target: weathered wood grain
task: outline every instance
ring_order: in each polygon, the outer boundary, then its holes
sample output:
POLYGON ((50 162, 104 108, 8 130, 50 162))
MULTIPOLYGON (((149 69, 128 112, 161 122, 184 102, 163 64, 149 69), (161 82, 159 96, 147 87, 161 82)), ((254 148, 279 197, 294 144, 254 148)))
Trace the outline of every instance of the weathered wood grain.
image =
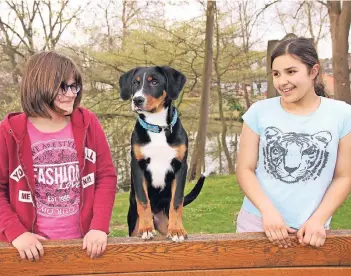
MULTIPOLYGON (((193 235, 184 243, 176 244, 161 238, 146 243, 137 238, 110 238, 107 250, 103 256, 97 259, 91 260, 82 249, 82 240, 58 241, 50 241, 44 242, 45 255, 39 262, 31 262, 27 260, 21 260, 16 250, 7 244, 0 244, 0 275, 17 275, 19 271, 24 275, 60 275, 108 273, 154 272, 161 271, 166 272, 179 271, 220 270, 220 273, 226 273, 225 269, 265 268, 310 267, 329 267, 351 266, 351 230, 339 230, 335 231, 328 231, 325 245, 321 248, 316 248, 298 245, 287 249, 277 247, 270 243, 262 233, 230 234, 193 235)), ((134 274, 138 275, 149 275, 147 274, 134 274)), ((241 275, 239 274, 227 274, 231 275, 241 275)), ((290 276, 295 274, 285 274, 290 276)))

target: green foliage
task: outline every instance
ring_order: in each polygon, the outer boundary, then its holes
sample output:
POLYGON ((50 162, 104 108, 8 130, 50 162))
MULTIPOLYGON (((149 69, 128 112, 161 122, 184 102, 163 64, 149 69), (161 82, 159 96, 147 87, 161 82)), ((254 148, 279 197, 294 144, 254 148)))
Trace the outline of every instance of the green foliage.
POLYGON ((237 98, 230 98, 228 99, 227 99, 230 110, 234 110, 239 112, 239 121, 242 122, 242 117, 245 112, 245 108, 243 106, 239 101, 237 98))
POLYGON ((6 115, 7 114, 13 112, 20 112, 21 108, 19 92, 17 88, 18 87, 11 86, 4 88, 4 89, 1 94, 0 101, 0 107, 1 105, 0 112, 0 120, 2 120, 6 115))

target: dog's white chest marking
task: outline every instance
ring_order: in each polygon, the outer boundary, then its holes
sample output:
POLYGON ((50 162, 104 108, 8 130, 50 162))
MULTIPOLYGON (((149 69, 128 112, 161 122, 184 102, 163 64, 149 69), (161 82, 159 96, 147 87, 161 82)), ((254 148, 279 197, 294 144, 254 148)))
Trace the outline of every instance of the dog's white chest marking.
POLYGON ((145 158, 150 158, 150 162, 147 169, 151 172, 152 178, 152 186, 163 189, 165 185, 165 176, 168 171, 173 171, 173 170, 170 164, 172 160, 176 155, 176 150, 171 147, 167 144, 166 138, 164 132, 156 134, 157 133, 149 133, 151 139, 150 143, 143 147, 143 150, 145 158))
MULTIPOLYGON (((151 140, 147 145, 143 146, 143 153, 145 158, 150 158, 150 162, 147 169, 151 172, 152 182, 152 187, 164 189, 165 185, 165 176, 168 171, 173 171, 173 170, 170 164, 172 159, 176 157, 176 150, 169 146, 166 140, 164 130, 160 133, 148 132, 151 140)), ((166 119, 167 110, 163 110, 162 112, 155 114, 147 116, 146 121, 153 124, 161 126, 166 126, 166 119)))

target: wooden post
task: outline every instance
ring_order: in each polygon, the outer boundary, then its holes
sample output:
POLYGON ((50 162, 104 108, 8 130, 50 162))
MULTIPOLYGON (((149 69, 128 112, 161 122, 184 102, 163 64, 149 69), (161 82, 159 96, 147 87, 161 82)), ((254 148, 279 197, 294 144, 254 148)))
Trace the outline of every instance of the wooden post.
POLYGON ((271 72, 271 55, 274 49, 279 42, 279 40, 270 40, 268 41, 267 54, 267 61, 266 65, 267 79, 267 98, 271 98, 277 96, 278 94, 275 89, 273 85, 273 78, 271 72))

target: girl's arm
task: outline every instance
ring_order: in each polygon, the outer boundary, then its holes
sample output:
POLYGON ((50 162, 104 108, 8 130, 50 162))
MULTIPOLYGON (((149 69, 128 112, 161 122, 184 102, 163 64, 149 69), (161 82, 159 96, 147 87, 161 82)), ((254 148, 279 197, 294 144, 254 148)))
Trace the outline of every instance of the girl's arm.
POLYGON ((9 159, 7 145, 4 135, 4 131, 0 126, 0 211, 0 232, 3 232, 9 242, 11 242, 19 236, 25 232, 28 231, 21 222, 17 214, 13 210, 10 204, 9 193, 9 159))
POLYGON ((332 182, 319 206, 310 218, 299 231, 298 235, 301 243, 308 244, 315 246, 320 246, 324 244, 326 233, 325 235, 324 225, 337 209, 345 200, 351 191, 351 133, 341 138, 339 144, 336 165, 332 182))
POLYGON ((267 236, 271 242, 276 242, 278 245, 287 247, 288 243, 288 232, 294 233, 294 230, 288 227, 275 207, 272 202, 264 192, 255 174, 259 151, 259 139, 261 138, 244 123, 240 139, 240 145, 238 157, 238 162, 236 172, 239 184, 245 194, 256 207, 258 208, 262 215, 264 229, 267 236))
POLYGON ((261 213, 265 210, 269 209, 274 207, 271 201, 265 194, 255 174, 259 151, 259 136, 253 131, 244 123, 240 137, 240 143, 237 166, 236 173, 239 184, 245 194, 255 206, 259 209, 261 213))
POLYGON ((107 235, 109 232, 109 226, 113 209, 117 184, 117 177, 110 150, 105 134, 96 116, 92 114, 94 122, 96 140, 97 144, 96 151, 96 166, 95 192, 93 208, 93 217, 91 222, 89 232, 84 236, 83 243, 83 249, 87 249, 87 254, 92 258, 97 258, 103 254, 107 246, 107 235))
POLYGON ((44 250, 38 236, 28 231, 20 220, 17 214, 10 205, 9 192, 9 158, 6 140, 3 131, 0 126, 0 211, 0 231, 4 234, 6 238, 19 252, 21 259, 37 260, 44 255, 44 250))
POLYGON ((110 221, 114 204, 117 186, 117 177, 116 170, 112 158, 110 148, 107 141, 105 134, 100 123, 95 115, 93 115, 95 119, 95 131, 97 143, 96 154, 96 181, 93 217, 90 227, 90 229, 101 230, 108 234, 110 221))

